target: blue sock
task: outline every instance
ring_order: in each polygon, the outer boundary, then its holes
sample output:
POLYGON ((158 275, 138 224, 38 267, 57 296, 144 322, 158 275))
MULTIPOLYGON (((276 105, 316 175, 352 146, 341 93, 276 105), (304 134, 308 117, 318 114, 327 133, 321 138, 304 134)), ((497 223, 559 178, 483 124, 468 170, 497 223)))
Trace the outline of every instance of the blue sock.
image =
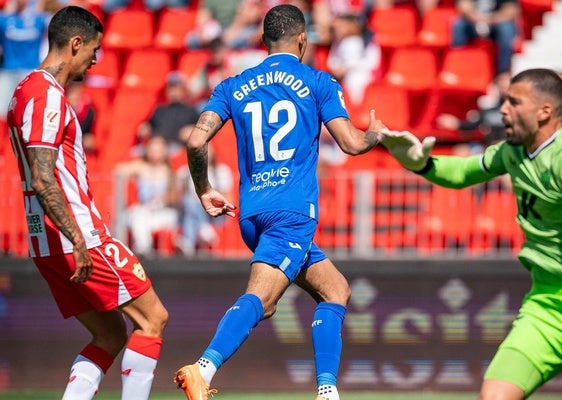
POLYGON ((312 339, 313 343, 317 382, 318 386, 323 385, 336 385, 342 347, 341 331, 346 310, 346 307, 334 303, 322 302, 317 305, 312 326, 312 339))
POLYGON ((259 298, 252 294, 243 294, 236 302, 225 314, 219 323, 214 337, 202 356, 212 362, 217 369, 233 355, 248 337, 251 331, 263 318, 264 313, 263 306, 259 298))

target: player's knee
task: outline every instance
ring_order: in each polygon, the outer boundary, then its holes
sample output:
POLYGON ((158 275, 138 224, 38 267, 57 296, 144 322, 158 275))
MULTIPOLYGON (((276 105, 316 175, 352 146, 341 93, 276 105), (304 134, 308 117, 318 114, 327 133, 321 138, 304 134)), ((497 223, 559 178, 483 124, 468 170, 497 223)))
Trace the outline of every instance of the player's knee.
POLYGON ((159 331, 157 336, 162 336, 162 334, 167 324, 169 319, 169 315, 168 311, 164 308, 162 308, 162 309, 158 314, 156 318, 155 325, 155 330, 159 331))
POLYGON ((331 303, 335 303, 347 307, 348 304, 351 297, 351 289, 347 281, 343 281, 340 285, 334 286, 332 290, 324 296, 325 298, 324 300, 331 303))
POLYGON ((107 326, 106 329, 95 332, 92 342, 96 346, 101 348, 111 355, 115 357, 122 350, 126 344, 128 339, 128 335, 125 323, 124 325, 107 326))
POLYGON ((169 319, 169 315, 167 310, 163 306, 156 312, 151 313, 149 318, 148 318, 140 324, 140 329, 144 334, 148 336, 161 337, 169 319))

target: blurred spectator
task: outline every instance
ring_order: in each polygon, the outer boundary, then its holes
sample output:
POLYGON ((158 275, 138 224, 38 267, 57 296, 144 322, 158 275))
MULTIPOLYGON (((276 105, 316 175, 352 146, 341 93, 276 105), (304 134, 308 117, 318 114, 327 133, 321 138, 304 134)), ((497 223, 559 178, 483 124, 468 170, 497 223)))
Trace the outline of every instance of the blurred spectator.
MULTIPOLYGON (((437 117, 436 122, 439 128, 451 130, 459 130, 460 133, 473 131, 478 129, 482 133, 485 146, 489 145, 505 138, 505 130, 500 109, 507 93, 510 81, 510 73, 504 73, 496 76, 494 83, 490 85, 490 89, 486 95, 480 96, 477 102, 478 109, 468 111, 465 119, 460 119, 450 114, 442 114, 437 117)), ((478 152, 482 150, 481 147, 478 152)))
POLYGON ((151 257, 154 253, 154 246, 153 235, 160 230, 167 230, 176 231, 178 227, 178 199, 173 170, 169 162, 167 144, 163 137, 156 136, 149 139, 146 145, 146 153, 143 158, 121 163, 116 166, 116 173, 124 178, 123 181, 134 180, 136 200, 127 210, 127 225, 130 230, 132 238, 132 248, 139 254, 151 257))
MULTIPOLYGON (((186 164, 178 170, 177 174, 179 190, 181 194, 181 209, 180 214, 181 234, 177 242, 177 247, 181 250, 184 255, 193 255, 197 249, 211 245, 219 239, 215 229, 218 225, 224 223, 224 219, 220 218, 214 219, 209 216, 203 208, 193 186, 193 182, 189 173, 189 169, 186 164)), ((216 156, 213 146, 209 143, 208 150, 209 170, 208 168, 209 180, 212 186, 226 195, 229 195, 233 187, 233 175, 230 167, 226 164, 219 161, 216 156)))
POLYGON ((211 58, 201 70, 201 72, 192 78, 188 83, 189 96, 199 109, 207 102, 213 90, 217 84, 232 74, 228 64, 227 59, 229 49, 225 46, 220 37, 210 41, 209 48, 211 52, 211 58))
POLYGON ((365 88, 376 78, 380 70, 381 62, 381 50, 365 27, 364 19, 356 14, 340 14, 335 17, 332 24, 333 32, 333 41, 330 48, 327 61, 328 70, 337 80, 341 81, 342 85, 347 91, 348 97, 352 103, 358 104, 363 98, 365 88))
POLYGON ((197 13, 196 20, 194 29, 187 33, 185 40, 185 44, 187 48, 195 49, 206 48, 215 40, 220 39, 223 29, 219 22, 213 17, 212 13, 209 9, 200 7, 197 13))
POLYGON ((83 143, 85 154, 97 154, 93 128, 96 112, 91 97, 83 92, 84 82, 72 81, 66 86, 66 95, 68 100, 75 112, 79 122, 83 135, 83 143))
POLYGON ((407 5, 413 4, 416 8, 420 16, 422 16, 429 10, 439 5, 439 0, 375 0, 376 8, 379 9, 386 9, 391 8, 396 6, 407 5))
POLYGON ((197 109, 187 102, 187 89, 185 76, 176 70, 167 75, 165 91, 165 100, 163 104, 158 104, 147 121, 143 122, 139 127, 137 131, 137 136, 140 144, 133 149, 133 155, 141 155, 144 144, 150 137, 157 136, 164 137, 168 144, 171 157, 183 149, 183 145, 197 120, 199 114, 197 109))
POLYGON ((453 24, 452 46, 462 46, 477 38, 493 39, 497 47, 496 68, 496 74, 510 72, 511 60, 513 52, 513 44, 518 34, 518 23, 520 12, 520 7, 517 0, 457 0, 456 7, 460 15, 453 24))
POLYGON ((195 28, 186 35, 185 43, 187 48, 206 48, 213 40, 218 38, 222 35, 223 31, 233 23, 237 10, 244 0, 231 0, 227 1, 219 0, 205 0, 199 5, 195 28))
POLYGON ((3 10, 0 14, 0 45, 2 57, 2 64, 0 70, 0 86, 2 90, 2 96, 0 96, 0 119, 5 119, 11 95, 19 82, 31 71, 40 64, 42 46, 50 16, 51 15, 42 11, 42 3, 32 2, 28 0, 8 0, 3 10))
POLYGON ((239 49, 256 47, 261 45, 261 23, 263 15, 263 10, 261 6, 261 0, 242 0, 236 11, 233 21, 223 30, 222 39, 226 46, 233 49, 239 49))
MULTIPOLYGON (((156 12, 164 8, 181 8, 185 7, 189 4, 191 0, 142 0, 144 7, 148 10, 156 12)), ((110 13, 118 9, 128 7, 132 0, 103 0, 102 4, 102 8, 105 13, 110 13)))
POLYGON ((315 29, 315 38, 317 44, 329 45, 332 40, 332 27, 333 19, 338 15, 356 15, 366 19, 378 0, 311 0, 311 14, 315 29))

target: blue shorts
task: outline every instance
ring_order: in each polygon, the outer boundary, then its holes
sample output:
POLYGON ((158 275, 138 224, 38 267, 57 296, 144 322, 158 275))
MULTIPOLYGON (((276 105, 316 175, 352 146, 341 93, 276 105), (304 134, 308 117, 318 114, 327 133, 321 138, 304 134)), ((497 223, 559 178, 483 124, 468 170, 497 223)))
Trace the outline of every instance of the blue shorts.
POLYGON ((250 250, 254 253, 251 262, 262 262, 277 267, 282 270, 291 283, 300 272, 313 264, 326 258, 325 254, 312 242, 317 226, 317 221, 307 216, 297 213, 280 211, 278 212, 269 212, 251 216, 240 221, 240 227, 243 240, 250 250))

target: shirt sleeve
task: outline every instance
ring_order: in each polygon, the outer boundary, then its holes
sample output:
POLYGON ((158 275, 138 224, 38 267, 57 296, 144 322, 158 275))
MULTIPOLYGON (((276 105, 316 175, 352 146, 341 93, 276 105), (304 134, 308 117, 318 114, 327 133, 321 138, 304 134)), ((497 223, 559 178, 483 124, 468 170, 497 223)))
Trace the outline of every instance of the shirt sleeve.
POLYGON ((61 144, 63 140, 67 121, 67 108, 61 91, 53 87, 49 87, 42 95, 33 98, 33 103, 27 105, 22 122, 22 131, 29 133, 23 135, 28 147, 39 146, 58 148, 61 144), (32 112, 27 112, 28 107, 32 107, 32 112))
POLYGON ((350 118, 345 107, 345 103, 343 94, 343 90, 341 86, 335 79, 325 72, 318 72, 317 88, 319 107, 322 122, 325 124, 335 118, 339 117, 350 118))
POLYGON ((223 122, 223 123, 231 118, 231 111, 229 98, 227 94, 228 93, 227 86, 230 80, 231 79, 227 79, 216 86, 212 93, 208 103, 203 107, 202 112, 208 111, 212 111, 218 114, 223 122))
POLYGON ((492 145, 487 148, 482 156, 482 166, 486 171, 497 175, 501 175, 507 173, 505 166, 503 154, 505 146, 510 146, 503 141, 496 144, 492 145))
POLYGON ((485 182, 499 175, 488 172, 483 168, 481 161, 481 154, 468 157, 450 156, 435 156, 430 159, 431 167, 421 175, 426 179, 431 182, 444 187, 459 189, 485 182))

